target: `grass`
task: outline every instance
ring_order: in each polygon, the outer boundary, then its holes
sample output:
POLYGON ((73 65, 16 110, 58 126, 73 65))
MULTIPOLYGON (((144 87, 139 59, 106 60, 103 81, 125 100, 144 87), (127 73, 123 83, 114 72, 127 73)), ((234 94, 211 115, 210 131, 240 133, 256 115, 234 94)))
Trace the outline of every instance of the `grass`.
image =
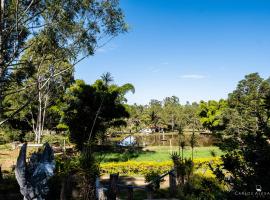
MULTIPOLYGON (((158 162, 171 160, 169 155, 173 152, 178 152, 179 148, 177 146, 173 146, 171 149, 169 146, 151 146, 143 149, 143 151, 129 151, 122 153, 107 153, 103 154, 104 158, 103 158, 102 162, 111 162, 126 161, 130 160, 139 161, 156 161, 158 162)), ((194 148, 194 158, 209 158, 213 157, 211 153, 211 152, 215 152, 216 156, 218 156, 222 155, 222 151, 220 150, 216 147, 211 146, 209 147, 198 147, 194 148)), ((191 157, 191 148, 187 147, 184 151, 184 157, 191 157)))

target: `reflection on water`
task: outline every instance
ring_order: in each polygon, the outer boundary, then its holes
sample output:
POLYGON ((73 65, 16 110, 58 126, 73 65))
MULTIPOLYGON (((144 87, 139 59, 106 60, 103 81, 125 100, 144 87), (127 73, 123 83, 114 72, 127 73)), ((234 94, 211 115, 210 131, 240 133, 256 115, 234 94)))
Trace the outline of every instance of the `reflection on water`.
POLYGON ((132 146, 136 144, 136 138, 133 136, 129 136, 125 138, 121 141, 120 141, 118 145, 123 146, 132 146))

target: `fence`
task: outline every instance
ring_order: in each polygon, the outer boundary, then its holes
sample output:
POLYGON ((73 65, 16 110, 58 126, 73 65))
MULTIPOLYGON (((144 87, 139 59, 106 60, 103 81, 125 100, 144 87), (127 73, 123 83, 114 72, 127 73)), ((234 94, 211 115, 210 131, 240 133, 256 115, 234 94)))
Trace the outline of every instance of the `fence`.
MULTIPOLYGON (((176 179, 175 170, 173 169, 166 173, 153 180, 145 186, 143 187, 130 185, 126 185, 118 184, 118 182, 119 174, 110 174, 110 180, 108 185, 104 185, 103 191, 105 189, 107 192, 107 199, 112 200, 116 200, 116 198, 120 190, 126 190, 127 192, 127 200, 133 200, 134 198, 134 189, 146 191, 147 195, 147 199, 153 199, 154 191, 153 186, 155 182, 160 181, 169 174, 169 190, 172 195, 176 192, 176 179)), ((99 200, 104 200, 104 194, 98 194, 99 200)))

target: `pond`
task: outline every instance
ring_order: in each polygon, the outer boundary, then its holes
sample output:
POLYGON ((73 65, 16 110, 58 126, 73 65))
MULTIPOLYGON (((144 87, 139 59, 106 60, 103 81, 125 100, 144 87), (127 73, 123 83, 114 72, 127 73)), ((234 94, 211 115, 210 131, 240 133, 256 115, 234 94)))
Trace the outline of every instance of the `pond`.
MULTIPOLYGON (((179 142, 179 135, 174 133, 170 134, 154 133, 156 134, 138 134, 130 135, 128 136, 118 143, 121 146, 132 146, 136 145, 141 146, 178 146, 179 142)), ((195 135, 197 143, 196 147, 197 146, 212 146, 214 142, 214 138, 210 135, 197 134, 195 135)), ((190 138, 191 134, 185 134, 185 137, 184 135, 186 145, 189 146, 190 142, 190 138)))

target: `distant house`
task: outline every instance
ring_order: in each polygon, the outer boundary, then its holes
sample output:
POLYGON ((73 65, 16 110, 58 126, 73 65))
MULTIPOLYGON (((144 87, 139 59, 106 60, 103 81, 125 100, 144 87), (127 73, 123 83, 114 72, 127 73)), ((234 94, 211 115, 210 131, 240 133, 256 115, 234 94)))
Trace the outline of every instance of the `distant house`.
POLYGON ((143 129, 142 129, 138 132, 142 133, 147 134, 153 133, 152 129, 150 128, 145 128, 143 129))

